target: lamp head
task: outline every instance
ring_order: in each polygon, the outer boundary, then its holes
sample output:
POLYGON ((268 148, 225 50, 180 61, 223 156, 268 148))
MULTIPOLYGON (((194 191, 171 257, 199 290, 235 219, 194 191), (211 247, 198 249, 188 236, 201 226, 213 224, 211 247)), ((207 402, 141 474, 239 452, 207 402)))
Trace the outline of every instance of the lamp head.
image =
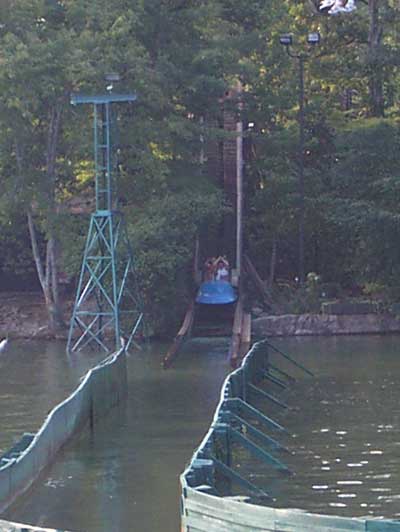
POLYGON ((120 81, 120 76, 118 73, 114 72, 110 72, 105 75, 104 78, 107 83, 106 90, 111 93, 114 87, 114 83, 116 83, 120 81))
POLYGON ((106 82, 116 82, 120 81, 120 76, 118 73, 114 72, 109 72, 111 73, 107 73, 104 78, 106 82))
POLYGON ((320 42, 320 36, 319 32, 312 32, 308 34, 307 39, 307 43, 311 45, 318 45, 320 42))
POLYGON ((292 35, 288 34, 284 34, 279 37, 279 41, 281 45, 286 46, 291 46, 293 43, 293 39, 292 35))

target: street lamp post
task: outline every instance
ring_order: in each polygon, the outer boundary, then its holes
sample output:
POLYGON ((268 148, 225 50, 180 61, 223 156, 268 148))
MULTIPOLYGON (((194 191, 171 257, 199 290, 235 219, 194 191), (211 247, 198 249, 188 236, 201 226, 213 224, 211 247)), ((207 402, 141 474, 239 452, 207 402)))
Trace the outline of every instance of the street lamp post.
MULTIPOLYGON (((296 54, 292 52, 291 47, 293 43, 293 39, 291 35, 287 34, 280 37, 280 44, 284 46, 289 56, 297 60, 299 67, 298 92, 299 114, 298 113, 299 132, 298 155, 299 166, 298 181, 299 203, 298 249, 299 271, 298 270, 300 284, 303 285, 305 281, 305 268, 304 251, 305 229, 305 198, 304 175, 304 156, 305 134, 304 89, 304 64, 311 54, 304 51, 296 54)), ((319 33, 314 32, 307 35, 307 43, 312 47, 320 43, 320 37, 319 33)))

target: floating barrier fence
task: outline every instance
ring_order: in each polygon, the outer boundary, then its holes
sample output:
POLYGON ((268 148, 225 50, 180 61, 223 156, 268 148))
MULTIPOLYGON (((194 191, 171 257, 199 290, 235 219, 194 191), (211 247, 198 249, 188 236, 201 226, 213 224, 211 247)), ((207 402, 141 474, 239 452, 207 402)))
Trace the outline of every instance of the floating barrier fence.
POLYGON ((257 485, 242 473, 241 468, 235 467, 235 448, 242 448, 265 467, 271 467, 280 474, 289 475, 293 474, 281 458, 288 450, 279 442, 279 435, 287 431, 282 425, 259 410, 255 405, 265 401, 283 409, 291 408, 270 390, 267 383, 274 383, 276 387, 284 389, 293 384, 296 378, 271 361, 273 352, 294 367, 312 376, 310 371, 266 340, 255 343, 244 359, 241 366, 227 377, 223 385, 219 402, 210 429, 194 454, 188 467, 181 476, 181 516, 182 532, 267 532, 356 531, 373 532, 400 531, 400 521, 376 519, 350 518, 328 515, 313 514, 299 509, 286 509, 269 507, 268 502, 273 498, 266 487, 257 485), (239 490, 239 495, 234 495, 239 490))
MULTIPOLYGON (((121 349, 87 372, 79 386, 70 396, 51 411, 40 429, 36 434, 25 434, 19 443, 10 452, 3 455, 0 461, 0 512, 4 512, 22 493, 28 489, 39 475, 41 471, 51 463, 60 449, 70 438, 74 434, 89 422, 91 427, 122 399, 127 389, 127 372, 125 350, 121 349)), ((0 521, 0 531, 10 531, 19 530, 17 525, 0 521)), ((30 530, 29 526, 25 526, 20 530, 30 530)), ((34 530, 46 530, 39 528, 34 530)))
POLYGON ((68 532, 64 531, 46 528, 32 526, 24 524, 17 523, 0 520, 0 531, 3 532, 68 532))

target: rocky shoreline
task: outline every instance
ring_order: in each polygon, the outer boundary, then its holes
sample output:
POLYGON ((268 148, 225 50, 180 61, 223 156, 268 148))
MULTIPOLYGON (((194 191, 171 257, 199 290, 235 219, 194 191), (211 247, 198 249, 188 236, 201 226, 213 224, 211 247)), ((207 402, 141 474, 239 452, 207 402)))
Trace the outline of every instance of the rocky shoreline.
POLYGON ((328 336, 335 335, 400 333, 400 318, 394 315, 373 313, 374 314, 342 314, 338 315, 332 314, 307 314, 295 315, 291 314, 283 315, 262 315, 252 320, 252 333, 256 336, 300 336, 319 335, 328 336))
MULTIPOLYGON (((26 339, 55 339, 54 334, 49 330, 48 323, 48 316, 42 294, 38 292, 0 292, 0 338, 4 337, 26 339)), ((67 338, 67 330, 65 333, 61 333, 57 338, 67 338)), ((70 305, 67 301, 65 307, 69 309, 70 305)))
MULTIPOLYGON (((252 333, 255 337, 266 336, 290 336, 370 334, 400 333, 400 318, 394 315, 378 313, 358 314, 296 314, 274 315, 261 314, 252 318, 252 333)), ((55 337, 48 328, 47 319, 47 314, 42 294, 37 292, 13 292, 8 293, 0 292, 0 338, 7 336, 11 338, 32 339, 50 339, 55 337)), ((66 314, 65 318, 68 323, 72 302, 65 301, 66 314)), ((56 338, 66 338, 67 331, 60 333, 56 338)))

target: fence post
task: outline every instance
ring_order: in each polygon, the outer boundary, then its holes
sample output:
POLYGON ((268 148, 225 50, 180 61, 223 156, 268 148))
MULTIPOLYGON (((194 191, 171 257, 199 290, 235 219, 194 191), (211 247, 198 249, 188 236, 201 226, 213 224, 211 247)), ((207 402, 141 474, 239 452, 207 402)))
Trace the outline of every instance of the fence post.
MULTIPOLYGON (((213 444, 214 454, 215 458, 221 462, 229 467, 231 467, 232 458, 231 453, 231 448, 229 430, 229 425, 225 423, 219 423, 214 425, 213 438, 213 444)), ((229 491, 231 488, 231 479, 226 479, 227 484, 226 485, 229 491)))

